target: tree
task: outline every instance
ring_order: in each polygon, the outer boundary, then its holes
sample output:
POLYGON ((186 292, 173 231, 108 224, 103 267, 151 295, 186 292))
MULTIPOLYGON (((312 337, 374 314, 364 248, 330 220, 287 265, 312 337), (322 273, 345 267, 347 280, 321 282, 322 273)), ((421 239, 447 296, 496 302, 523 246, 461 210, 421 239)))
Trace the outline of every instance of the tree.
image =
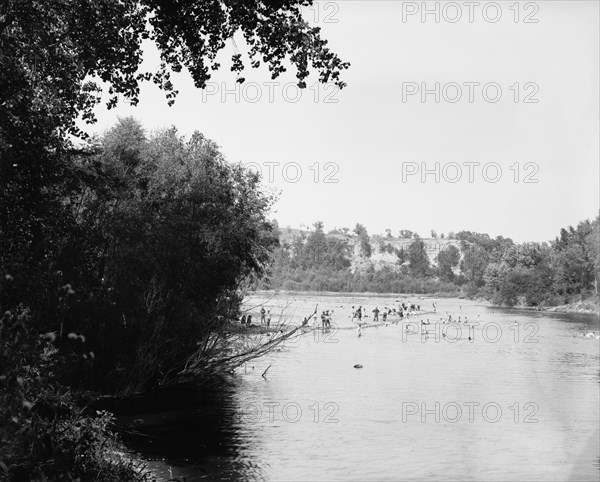
MULTIPOLYGON (((59 448, 61 430, 54 430, 66 424, 85 426, 93 419, 80 420, 82 411, 67 393, 76 398, 81 388, 121 395, 174 381, 192 356, 210 357, 214 340, 221 338, 226 321, 236 317, 241 299, 238 287, 248 279, 263 275, 277 241, 266 216, 273 199, 260 190, 258 177, 239 165, 226 164, 214 143, 197 132, 187 141, 171 128, 147 140, 139 123, 125 118, 94 148, 74 158, 68 166, 70 176, 61 183, 65 190, 52 192, 58 202, 51 206, 57 218, 48 228, 41 255, 21 247, 26 256, 18 257, 18 245, 10 245, 20 236, 29 236, 31 223, 0 239, 6 249, 1 249, 0 305, 4 314, 0 326, 0 377, 7 382, 0 385, 0 429, 10 428, 11 444, 26 444, 25 461, 12 457, 2 459, 9 466, 19 463, 34 471, 43 455, 44 469, 53 470, 72 456, 92 469, 91 460, 81 460, 77 443, 66 448, 59 461, 48 462, 44 444, 59 448), (69 401, 68 409, 50 424, 29 408, 58 402, 69 401), (17 377, 29 388, 11 393, 18 398, 8 403, 5 396, 5 386, 18 386, 17 377), (11 417, 19 416, 18 431, 7 422, 4 406, 12 409, 11 417), (30 363, 23 378, 9 359, 30 363), (12 342, 8 332, 14 332, 21 346, 12 342), (18 347, 20 355, 10 356, 18 347)), ((103 427, 81 439, 86 447, 99 441, 103 427)), ((100 471, 80 478, 94 479, 100 471)), ((65 473, 73 468, 69 466, 59 469, 65 473)), ((133 480, 128 475, 114 479, 133 480)))
POLYGON ((593 261, 594 265, 594 290, 596 295, 598 295, 598 281, 600 277, 600 214, 592 224, 592 228, 590 233, 586 238, 586 242, 588 247, 588 251, 593 261))
POLYGON ((489 257, 487 253, 482 247, 475 245, 471 245, 465 244, 462 248, 463 256, 460 262, 460 268, 461 272, 466 278, 470 282, 476 287, 480 287, 484 285, 484 278, 485 270, 489 260, 489 257))
POLYGON ((489 263, 486 267, 484 275, 485 287, 489 298, 496 303, 500 304, 502 301, 500 298, 499 293, 504 283, 506 275, 510 269, 506 263, 489 263))
POLYGON ((142 389, 173 379, 194 353, 207 360, 227 319, 235 317, 240 301, 239 284, 263 274, 276 240, 265 216, 272 199, 261 192, 258 178, 241 167, 226 164, 214 143, 197 133, 186 141, 172 129, 148 140, 142 128, 134 120, 124 120, 100 142, 91 141, 77 126, 78 119, 91 123, 103 92, 108 94, 108 108, 114 107, 120 97, 137 105, 142 81, 151 81, 165 92, 168 105, 174 102, 177 92, 170 73, 188 69, 197 88, 203 88, 218 65, 217 55, 236 34, 245 57, 237 51, 231 58, 231 69, 241 84, 245 62, 256 68, 265 63, 275 80, 291 64, 302 89, 312 67, 321 81, 345 87, 339 75, 349 66, 328 49, 319 32, 302 19, 300 8, 311 1, 250 2, 246 1, 87 0, 7 1, 0 3, 0 313, 4 313, 0 327, 0 428, 3 440, 22 450, 13 450, 14 457, 2 458, 4 471, 20 463, 23 470, 18 479, 58 477, 89 481, 102 473, 107 479, 130 480, 130 475, 113 476, 77 451, 79 446, 111 448, 96 437, 92 418, 81 420, 83 410, 74 407, 69 417, 56 416, 50 424, 32 408, 50 402, 62 403, 83 388, 109 391, 142 389), (160 52, 161 64, 155 72, 141 72, 143 42, 152 42, 160 52), (59 433, 88 426, 78 443, 60 447, 59 433), (69 457, 90 472, 75 472, 72 467, 56 467, 69 457), (5 387, 21 385, 28 387, 9 393, 18 398, 7 401, 5 387), (76 145, 71 135, 89 142, 76 145))
POLYGON ((424 277, 430 273, 430 263, 426 248, 425 242, 417 236, 414 241, 409 246, 407 250, 407 254, 410 272, 413 276, 424 277))
POLYGON ((397 260, 397 264, 401 266, 407 261, 407 249, 406 251, 402 245, 400 248, 395 250, 398 259, 397 260))
POLYGON ((360 246, 361 255, 367 258, 371 258, 371 250, 370 239, 367 231, 365 227, 361 224, 357 223, 353 231, 357 234, 360 246))
POLYGON ((291 262, 291 267, 294 268, 305 267, 306 263, 305 258, 305 254, 304 245, 306 238, 306 236, 303 232, 298 235, 294 235, 291 246, 292 257, 291 262))
POLYGON ((507 272, 501 285, 496 302, 504 304, 508 306, 514 306, 519 301, 519 297, 523 295, 529 284, 529 272, 524 268, 519 267, 507 272))
POLYGON ((399 237, 402 238, 412 238, 414 233, 412 231, 403 229, 399 231, 399 237))
POLYGON ((103 185, 89 184, 72 206, 81 206, 72 235, 63 244, 57 265, 67 283, 76 289, 77 303, 61 321, 61 332, 85 332, 88 349, 98 354, 90 384, 101 381, 97 389, 139 390, 154 382, 163 382, 210 338, 220 331, 225 320, 236 316, 239 303, 237 289, 244 280, 264 273, 277 240, 266 215, 274 199, 261 193, 258 176, 239 165, 230 165, 225 162, 215 143, 196 132, 188 141, 173 128, 158 133, 146 141, 141 139, 136 150, 129 144, 131 132, 139 132, 139 125, 127 118, 105 135, 106 148, 84 163, 104 174, 101 178, 115 180, 103 185), (105 310, 100 323, 86 300, 89 292, 95 292, 97 309, 105 310), (125 371, 105 379, 117 360, 125 371), (137 153, 137 164, 131 164, 133 150, 137 153))
MULTIPOLYGON (((135 105, 138 101, 140 81, 152 81, 165 91, 171 103, 177 94, 169 74, 187 68, 198 88, 203 88, 211 77, 211 71, 221 67, 215 58, 236 33, 242 36, 248 47, 248 58, 252 67, 257 68, 262 61, 267 63, 274 79, 286 70, 283 64, 286 59, 296 68, 299 86, 304 87, 310 64, 317 70, 321 82, 332 80, 342 89, 345 85, 339 74, 349 66, 327 48, 327 41, 320 37, 320 29, 311 27, 302 17, 300 5, 310 5, 313 1, 284 0, 276 3, 230 2, 215 0, 204 2, 179 2, 176 6, 164 0, 127 0, 120 2, 101 0, 77 2, 73 0, 24 3, 11 1, 5 2, 0 13, 0 40, 2 47, 2 85, 10 89, 2 91, 3 101, 18 92, 32 94, 18 103, 0 103, 2 116, 8 123, 7 110, 14 113, 41 100, 40 107, 52 102, 57 109, 43 111, 51 116, 50 123, 63 128, 74 128, 73 120, 80 112, 88 121, 93 119, 93 106, 99 102, 97 94, 103 81, 109 85, 110 105, 114 105, 121 94, 135 105), (138 72, 142 59, 142 44, 144 40, 151 41, 161 53, 161 64, 156 72, 138 72), (88 76, 95 80, 83 84, 88 76)), ((232 71, 240 73, 245 69, 242 53, 232 55, 232 71)), ((40 118, 29 111, 31 118, 40 118)))
POLYGON ((544 262, 550 262, 551 251, 549 247, 546 243, 525 243, 518 245, 510 245, 504 250, 502 252, 499 258, 502 262, 506 263, 509 267, 514 268, 518 266, 530 269, 535 267, 544 262))
MULTIPOLYGON (((340 88, 346 86, 339 76, 349 65, 330 51, 318 28, 314 28, 302 19, 300 6, 313 3, 288 0, 271 3, 211 1, 203 2, 170 2, 162 0, 126 0, 119 2, 108 0, 51 0, 47 2, 20 2, 8 0, 0 8, 0 197, 0 235, 2 239, 3 267, 13 273, 21 269, 37 281, 38 288, 21 285, 15 288, 32 302, 40 297, 35 291, 61 282, 50 275, 55 240, 68 235, 62 198, 74 186, 70 181, 74 150, 67 133, 86 138, 76 125, 77 118, 94 123, 94 108, 100 101, 103 89, 109 93, 108 108, 114 107, 120 96, 137 105, 141 82, 151 81, 166 93, 168 104, 173 103, 177 92, 170 78, 171 73, 187 68, 197 87, 203 88, 214 70, 220 68, 216 55, 235 34, 241 34, 247 46, 250 65, 255 69, 264 61, 275 79, 284 71, 287 60, 297 71, 298 85, 303 88, 311 66, 315 69, 321 82, 333 81, 340 88), (161 64, 155 72, 142 72, 142 43, 151 41, 161 53, 161 64)), ((241 53, 232 55, 232 71, 240 74, 245 67, 241 53)), ((21 284, 23 277, 13 277, 21 284)))
POLYGON ((317 266, 322 263, 325 256, 326 246, 326 237, 324 231, 324 224, 320 221, 313 223, 314 230, 308 235, 304 248, 304 258, 306 267, 317 266))
POLYGON ((324 267, 334 271, 342 271, 350 267, 351 263, 349 256, 349 246, 345 241, 335 238, 327 238, 325 248, 326 253, 324 267))
POLYGON ((439 252, 436 258, 438 266, 438 276, 445 281, 453 281, 455 277, 453 269, 459 264, 460 258, 460 251, 453 245, 446 246, 446 248, 439 252))
POLYGON ((590 221, 583 221, 575 229, 571 226, 567 229, 561 229, 560 235, 553 243, 552 265, 555 275, 555 285, 559 294, 567 294, 580 293, 595 288, 595 250, 589 245, 590 235, 593 240, 594 226, 590 221))
MULTIPOLYGON (((22 303, 38 316, 56 302, 54 293, 83 267, 84 248, 104 259, 109 238, 97 226, 91 226, 87 245, 68 253, 64 246, 82 228, 72 210, 80 217, 90 214, 81 210, 89 194, 105 211, 97 214, 103 222, 114 216, 114 207, 103 202, 119 189, 114 183, 130 186, 123 173, 136 176, 135 189, 144 189, 143 183, 150 182, 138 168, 141 161, 138 146, 144 143, 145 133, 134 121, 124 121, 118 130, 108 134, 102 147, 94 143, 76 148, 68 134, 86 138, 76 125, 78 118, 90 123, 95 121, 94 112, 104 90, 109 94, 108 107, 114 107, 120 95, 134 105, 138 102, 141 82, 151 81, 165 92, 170 105, 177 93, 169 74, 187 68, 197 87, 203 88, 218 65, 217 54, 235 34, 241 34, 248 49, 248 58, 253 69, 265 62, 275 79, 285 70, 285 61, 295 67, 299 86, 303 88, 311 67, 315 69, 321 82, 333 81, 340 89, 345 86, 339 75, 350 66, 330 51, 318 28, 314 28, 302 19, 300 6, 312 3, 287 0, 271 3, 211 1, 174 3, 161 0, 82 0, 51 0, 47 2, 20 2, 8 0, 0 8, 0 202, 0 272, 8 274, 14 282, 1 294, 2 310, 8 310, 22 303), (161 54, 161 64, 155 72, 141 72, 142 42, 153 42, 161 54), (106 164, 93 154, 96 149, 102 149, 106 164), (56 268, 58 264, 70 268, 70 273, 56 268), (85 161, 93 157, 98 167, 85 161), (77 199, 81 205, 70 204, 77 199)), ((241 74, 244 68, 242 54, 232 55, 232 71, 241 74)), ((255 189, 258 183, 248 182, 232 187, 255 189)), ((215 146, 203 147, 214 153, 215 146)))
POLYGON ((431 232, 431 237, 435 239, 438 237, 437 233, 436 231, 432 229, 431 232))
POLYGON ((120 165, 126 169, 135 169, 141 161, 142 153, 147 140, 146 134, 143 127, 139 121, 132 117, 118 119, 117 125, 107 131, 102 140, 102 148, 107 158, 118 159, 120 165))

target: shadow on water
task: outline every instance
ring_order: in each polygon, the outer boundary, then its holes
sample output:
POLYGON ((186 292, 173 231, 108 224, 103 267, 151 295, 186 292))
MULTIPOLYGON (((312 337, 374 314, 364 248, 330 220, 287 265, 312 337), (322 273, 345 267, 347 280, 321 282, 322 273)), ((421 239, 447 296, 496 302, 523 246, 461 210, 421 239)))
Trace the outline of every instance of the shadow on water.
POLYGON ((236 414, 232 397, 235 389, 232 380, 221 379, 200 385, 184 385, 162 391, 157 391, 141 396, 135 396, 120 400, 107 401, 94 408, 108 410, 115 414, 120 435, 125 444, 135 452, 142 454, 150 469, 161 478, 168 479, 192 481, 206 478, 235 479, 251 476, 261 477, 254 466, 240 455, 236 423, 236 414))

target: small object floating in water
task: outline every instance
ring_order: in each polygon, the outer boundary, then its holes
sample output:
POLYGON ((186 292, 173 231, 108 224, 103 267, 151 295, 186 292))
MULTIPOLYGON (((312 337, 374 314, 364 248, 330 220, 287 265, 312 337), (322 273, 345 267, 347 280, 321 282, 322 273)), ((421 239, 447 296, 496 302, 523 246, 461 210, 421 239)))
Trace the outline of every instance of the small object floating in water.
POLYGON ((355 363, 354 368, 358 369, 363 368, 363 365, 361 364, 356 364, 355 363))

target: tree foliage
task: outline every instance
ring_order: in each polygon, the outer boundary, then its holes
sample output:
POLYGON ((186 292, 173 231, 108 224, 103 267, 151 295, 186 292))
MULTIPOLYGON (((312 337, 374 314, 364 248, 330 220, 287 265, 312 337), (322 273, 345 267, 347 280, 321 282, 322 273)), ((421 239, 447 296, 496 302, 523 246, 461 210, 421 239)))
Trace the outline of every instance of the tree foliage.
POLYGON ((455 279, 454 268, 458 266, 460 259, 460 252, 457 247, 453 245, 450 245, 439 252, 436 258, 437 260, 438 277, 445 281, 452 281, 455 279))
MULTIPOLYGON (((277 242, 266 216, 273 199, 261 193, 258 176, 237 165, 227 164, 214 143, 197 132, 187 141, 172 128, 146 139, 141 126, 131 119, 125 119, 107 133, 95 152, 81 158, 72 173, 79 186, 62 199, 69 235, 54 240, 55 255, 48 268, 68 290, 58 296, 49 294, 44 305, 38 305, 40 329, 59 333, 57 344, 69 344, 67 333, 85 333, 85 350, 95 352, 91 383, 100 389, 137 389, 152 381, 163 380, 176 369, 230 316, 235 316, 238 301, 236 291, 245 278, 262 275, 277 242)), ((38 291, 28 278, 14 274, 10 290, 4 290, 3 308, 8 309, 24 302, 23 293, 38 291)), ((81 378, 82 373, 72 373, 72 381, 81 378)))
MULTIPOLYGON (((110 392, 142 389, 173 377, 192 352, 210 355, 209 333, 218 333, 227 317, 235 316, 240 294, 235 290, 246 279, 261 276, 277 239, 265 216, 272 199, 260 192, 258 179, 241 167, 225 163, 216 145, 198 133, 185 140, 171 129, 149 138, 139 124, 127 118, 98 142, 89 139, 77 126, 95 121, 94 109, 104 98, 111 109, 120 98, 137 105, 142 82, 152 82, 165 92, 167 102, 172 105, 177 93, 170 74, 188 69, 197 87, 204 87, 218 65, 217 54, 232 45, 231 68, 240 83, 245 64, 267 66, 273 79, 292 66, 300 87, 305 87, 309 71, 314 68, 320 81, 346 86, 339 75, 349 66, 330 51, 320 32, 302 19, 300 8, 312 4, 311 0, 266 2, 242 1, 87 0, 5 1, 0 4, 0 312, 5 313, 0 323, 2 356, 14 355, 13 363, 0 363, 0 392, 18 397, 10 403, 35 405, 64 391, 94 388, 110 392), (42 379, 41 389, 27 392, 10 387, 20 381, 9 373, 18 360, 26 364, 28 377, 54 375, 53 381, 42 379), (156 71, 142 71, 142 42, 154 44, 161 57, 156 71), (8 329, 15 331, 24 353, 9 348, 8 329), (247 57, 238 52, 233 36, 242 36, 247 57), (34 342, 45 333, 52 339, 50 348, 34 342), (40 350, 53 350, 53 357, 41 357, 40 350)), ((42 460, 49 474, 59 462, 59 453, 31 451, 22 479, 37 478, 42 460)), ((2 415, 0 428, 21 423, 15 447, 29 436, 46 437, 45 426, 32 417, 13 422, 2 415)), ((91 474, 68 469, 56 477, 91 479, 91 474)), ((6 457, 2 445, 2 463, 21 462, 6 457)))
POLYGON ((371 258, 372 250, 370 242, 370 238, 366 229, 361 223, 357 223, 354 229, 355 234, 358 236, 358 240, 360 249, 360 254, 366 258, 371 258))
POLYGON ((561 229, 560 235, 553 243, 553 256, 552 263, 555 270, 555 282, 561 294, 569 294, 590 288, 592 284, 597 283, 598 249, 598 237, 597 239, 599 217, 593 222, 588 221, 580 222, 576 229, 571 226, 567 229, 561 229))
POLYGON ((412 243, 408 246, 407 253, 409 271, 413 276, 420 277, 427 277, 430 273, 430 262, 428 257, 425 243, 420 237, 416 237, 412 243))
MULTIPOLYGON (((75 128, 74 120, 80 115, 87 120, 94 119, 93 108, 100 100, 98 93, 104 84, 109 85, 109 105, 114 107, 120 95, 137 105, 141 81, 152 81, 166 92, 169 102, 177 95, 169 74, 187 68, 197 87, 203 88, 211 77, 211 71, 218 69, 217 54, 240 32, 248 46, 248 59, 254 69, 264 62, 275 79, 286 70, 286 63, 295 66, 300 87, 304 87, 311 67, 317 71, 321 82, 333 81, 341 88, 345 86, 339 75, 350 65, 329 50, 317 27, 312 27, 302 18, 301 7, 311 5, 312 1, 281 0, 276 2, 234 1, 213 0, 205 1, 126 0, 119 2, 108 0, 56 0, 28 2, 7 0, 0 9, 1 83, 5 88, 0 94, 5 102, 0 102, 0 118, 7 119, 7 124, 17 121, 8 114, 17 114, 20 122, 46 119, 46 128, 75 128), (146 40, 152 42, 160 51, 161 63, 156 72, 141 72, 142 44, 146 40)), ((232 54, 232 71, 240 73, 244 70, 244 60, 240 52, 232 54)))

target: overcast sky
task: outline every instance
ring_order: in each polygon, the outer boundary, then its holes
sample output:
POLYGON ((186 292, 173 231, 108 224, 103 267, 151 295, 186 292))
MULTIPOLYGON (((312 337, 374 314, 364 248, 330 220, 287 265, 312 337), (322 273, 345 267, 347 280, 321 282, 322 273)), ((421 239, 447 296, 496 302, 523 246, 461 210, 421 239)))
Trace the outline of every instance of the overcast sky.
MULTIPOLYGON (((595 1, 479 2, 471 7, 463 2, 426 2, 431 13, 422 18, 422 2, 344 0, 335 2, 320 1, 305 16, 320 26, 332 49, 353 65, 343 76, 349 86, 338 92, 331 86, 315 86, 315 74, 308 79, 309 88, 300 92, 293 86, 294 70, 272 82, 267 70, 246 68, 246 86, 235 95, 235 77, 226 67, 216 74, 205 92, 195 89, 188 74, 177 75, 174 82, 180 93, 174 106, 168 107, 163 95, 151 83, 143 86, 138 107, 122 104, 116 109, 98 112, 99 122, 89 130, 100 133, 115 123, 118 116, 134 115, 150 130, 174 125, 187 136, 196 129, 217 142, 228 160, 261 166, 266 186, 281 192, 273 214, 282 226, 300 227, 321 219, 327 229, 363 223, 371 234, 410 229, 428 237, 431 229, 441 232, 468 230, 510 237, 517 241, 553 240, 560 228, 597 215, 600 201, 599 140, 599 3, 595 1), (423 87, 431 91, 422 98, 423 87)), ((145 52, 145 67, 155 66, 159 57, 150 47, 145 52)), ((223 53, 227 58, 235 51, 230 43, 223 53)))

